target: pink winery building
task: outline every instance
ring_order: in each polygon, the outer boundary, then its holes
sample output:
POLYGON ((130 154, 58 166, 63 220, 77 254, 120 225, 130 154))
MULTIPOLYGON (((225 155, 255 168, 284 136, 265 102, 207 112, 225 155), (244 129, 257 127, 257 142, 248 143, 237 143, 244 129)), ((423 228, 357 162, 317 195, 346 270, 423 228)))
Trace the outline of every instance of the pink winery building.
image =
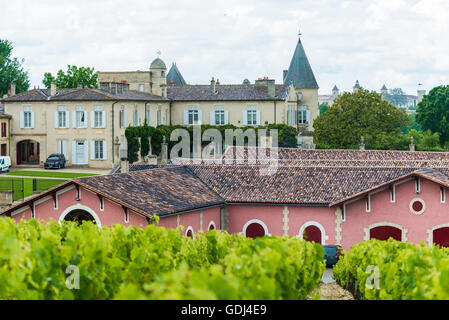
POLYGON ((247 160, 255 158, 265 149, 237 148, 228 148, 223 158, 229 160, 222 164, 207 162, 178 161, 176 165, 159 166, 148 169, 143 166, 129 166, 132 172, 75 179, 37 195, 0 213, 16 220, 34 218, 40 220, 93 220, 100 226, 108 226, 119 223, 144 227, 151 222, 153 214, 160 217, 159 225, 168 228, 176 228, 182 225, 184 234, 193 237, 199 232, 214 229, 226 230, 230 233, 242 233, 249 237, 290 235, 325 244, 341 244, 346 251, 354 244, 373 238, 384 239, 391 237, 401 241, 449 246, 449 204, 445 197, 449 184, 449 155, 445 153, 397 151, 323 150, 276 149, 278 155, 277 166, 269 167, 261 161, 256 160, 249 164, 247 160), (235 161, 236 156, 245 161, 235 161))

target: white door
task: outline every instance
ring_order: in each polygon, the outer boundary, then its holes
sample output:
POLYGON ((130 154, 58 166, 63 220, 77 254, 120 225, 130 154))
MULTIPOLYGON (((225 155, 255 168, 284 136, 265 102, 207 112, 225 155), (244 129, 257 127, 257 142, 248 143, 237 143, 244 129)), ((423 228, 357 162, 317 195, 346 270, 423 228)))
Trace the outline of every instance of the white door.
POLYGON ((76 164, 87 164, 86 160, 85 162, 86 157, 87 143, 86 145, 85 141, 76 141, 76 151, 75 149, 76 164))

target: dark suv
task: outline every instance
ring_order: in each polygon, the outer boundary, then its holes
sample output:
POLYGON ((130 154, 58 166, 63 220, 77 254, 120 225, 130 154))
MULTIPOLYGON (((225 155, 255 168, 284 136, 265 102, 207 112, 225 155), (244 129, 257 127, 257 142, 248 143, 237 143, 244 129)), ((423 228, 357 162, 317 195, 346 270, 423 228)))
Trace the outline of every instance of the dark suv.
POLYGON ((44 164, 44 169, 49 169, 53 168, 57 169, 64 168, 66 164, 66 160, 64 155, 62 154, 51 154, 47 159, 45 163, 44 164))

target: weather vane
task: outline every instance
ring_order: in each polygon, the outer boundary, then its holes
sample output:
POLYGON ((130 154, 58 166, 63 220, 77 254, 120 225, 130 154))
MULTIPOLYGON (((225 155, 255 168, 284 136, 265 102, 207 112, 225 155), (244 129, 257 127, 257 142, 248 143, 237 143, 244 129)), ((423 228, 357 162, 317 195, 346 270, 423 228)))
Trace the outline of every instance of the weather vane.
POLYGON ((302 35, 299 25, 298 28, 298 36, 301 36, 302 35))
POLYGON ((158 57, 159 58, 161 54, 161 52, 159 49, 156 53, 158 57))

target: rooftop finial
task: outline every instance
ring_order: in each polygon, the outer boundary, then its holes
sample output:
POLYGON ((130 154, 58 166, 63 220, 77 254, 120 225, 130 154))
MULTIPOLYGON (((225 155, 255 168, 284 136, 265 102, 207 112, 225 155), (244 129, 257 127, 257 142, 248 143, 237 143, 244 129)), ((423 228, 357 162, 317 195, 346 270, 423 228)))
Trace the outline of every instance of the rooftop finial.
POLYGON ((159 59, 161 55, 161 51, 159 49, 156 53, 158 57, 159 59))

